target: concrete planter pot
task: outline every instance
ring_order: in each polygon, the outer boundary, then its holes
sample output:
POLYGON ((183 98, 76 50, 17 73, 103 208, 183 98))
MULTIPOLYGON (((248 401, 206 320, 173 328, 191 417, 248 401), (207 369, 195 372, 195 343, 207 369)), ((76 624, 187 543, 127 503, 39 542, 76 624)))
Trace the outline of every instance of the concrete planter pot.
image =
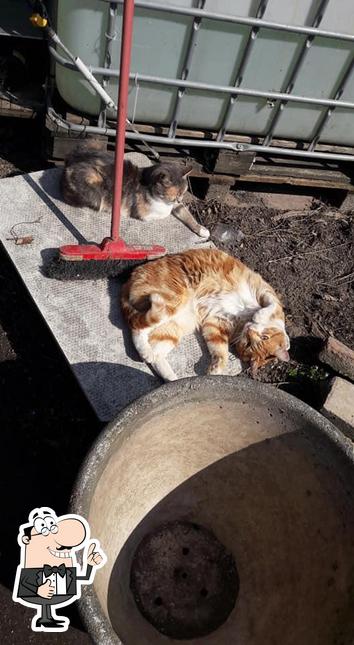
POLYGON ((354 637, 354 476, 352 443, 343 437, 329 421, 300 401, 273 388, 247 379, 228 377, 205 377, 178 381, 161 387, 130 405, 101 434, 84 462, 72 498, 72 510, 88 518, 93 536, 98 537, 109 559, 105 567, 97 573, 93 587, 86 589, 79 608, 94 642, 103 645, 155 645, 184 642, 195 645, 310 645, 352 645, 354 637))

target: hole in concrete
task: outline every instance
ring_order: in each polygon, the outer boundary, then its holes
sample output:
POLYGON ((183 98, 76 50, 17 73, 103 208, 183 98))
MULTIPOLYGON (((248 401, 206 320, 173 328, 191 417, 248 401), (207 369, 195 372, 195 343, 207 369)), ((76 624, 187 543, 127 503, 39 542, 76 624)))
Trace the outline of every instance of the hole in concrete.
POLYGON ((220 542, 212 532, 199 525, 182 521, 176 521, 162 526, 144 537, 135 552, 131 568, 130 585, 137 607, 143 616, 161 633, 171 638, 186 640, 205 636, 216 630, 225 622, 235 605, 239 589, 239 579, 235 562, 233 556, 220 542), (188 580, 188 585, 181 584, 181 579, 188 580), (188 554, 188 570, 184 570, 188 554), (155 596, 157 588, 160 592, 160 596, 155 596), (187 542, 189 547, 184 546, 187 542))

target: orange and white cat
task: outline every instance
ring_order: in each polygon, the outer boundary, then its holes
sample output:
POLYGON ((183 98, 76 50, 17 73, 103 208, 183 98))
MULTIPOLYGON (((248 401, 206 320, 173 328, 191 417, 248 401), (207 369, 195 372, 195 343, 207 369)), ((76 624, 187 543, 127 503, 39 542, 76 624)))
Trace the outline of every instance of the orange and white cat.
POLYGON ((239 372, 243 371, 241 362, 250 363, 254 375, 258 368, 275 359, 289 361, 289 338, 285 330, 285 318, 279 299, 272 287, 263 280, 261 276, 248 268, 240 261, 219 250, 213 249, 198 249, 164 257, 137 267, 132 273, 127 283, 123 286, 121 302, 124 315, 131 329, 134 344, 141 357, 165 380, 173 380, 177 378, 166 357, 184 335, 197 329, 201 330, 211 356, 208 374, 223 374, 227 366, 229 345, 233 346, 239 358, 239 372))

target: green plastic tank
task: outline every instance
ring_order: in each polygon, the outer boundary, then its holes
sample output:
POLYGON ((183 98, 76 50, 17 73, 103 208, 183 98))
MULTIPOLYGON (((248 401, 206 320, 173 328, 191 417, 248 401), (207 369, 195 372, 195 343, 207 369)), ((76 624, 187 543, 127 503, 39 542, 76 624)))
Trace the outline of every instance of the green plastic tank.
MULTIPOLYGON (((164 0, 166 12, 136 8, 135 15, 131 69, 133 73, 146 74, 174 79, 180 78, 193 24, 193 17, 174 14, 169 6, 195 8, 197 4, 194 0, 164 0)), ((220 85, 233 85, 238 67, 250 33, 250 27, 229 22, 203 18, 198 33, 188 76, 188 80, 220 85)), ((57 26, 59 35, 68 48, 90 66, 104 66, 109 9, 109 2, 102 0, 57 0, 57 26)), ((258 33, 242 79, 242 87, 267 91, 282 91, 306 37, 300 34, 261 28, 258 33)), ((292 93, 304 96, 327 98, 333 96, 353 54, 353 42, 331 38, 315 37, 293 86, 292 93)), ((131 82, 129 116, 139 123, 169 124, 172 118, 177 88, 155 84, 131 82)), ((219 130, 228 100, 227 94, 188 89, 183 97, 178 122, 179 127, 210 130, 219 130)), ((265 134, 273 115, 274 102, 255 97, 238 97, 227 131, 257 135, 265 134)), ((305 140, 310 140, 325 108, 318 106, 289 102, 279 118, 274 137, 305 140)), ((56 83, 61 96, 75 110, 92 115, 99 115, 100 101, 78 73, 56 64, 56 83)), ((321 2, 312 0, 297 0, 291 3, 280 0, 268 0, 263 20, 292 25, 310 26, 321 2)), ((353 111, 348 109, 337 108, 320 136, 323 143, 354 145, 353 111)), ((352 0, 338 0, 327 4, 320 27, 325 30, 354 34, 354 16, 352 0)), ((203 10, 237 16, 255 16, 260 0, 206 0, 203 10)), ((113 44, 112 68, 118 69, 121 31, 121 5, 118 5, 117 37, 113 44)), ((347 82, 341 100, 354 101, 354 72, 347 82)), ((117 91, 117 79, 108 79, 106 89, 116 101, 117 91)))

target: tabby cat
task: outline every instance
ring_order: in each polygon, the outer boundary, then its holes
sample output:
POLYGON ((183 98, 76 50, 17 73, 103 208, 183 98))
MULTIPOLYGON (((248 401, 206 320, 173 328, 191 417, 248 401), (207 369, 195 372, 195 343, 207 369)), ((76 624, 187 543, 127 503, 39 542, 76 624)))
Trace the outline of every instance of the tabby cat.
MULTIPOLYGON (((209 236, 209 231, 198 223, 182 202, 183 197, 188 187, 187 178, 192 169, 172 163, 161 163, 140 169, 130 161, 125 159, 124 166, 122 204, 122 214, 145 221, 150 221, 164 218, 171 214, 181 221, 195 233, 206 240, 209 236)), ((114 157, 112 153, 102 151, 100 141, 90 140, 77 147, 66 160, 61 183, 63 196, 66 202, 74 206, 91 208, 97 211, 110 210, 112 206, 114 166, 114 157)))
POLYGON ((178 344, 182 336, 200 328, 211 356, 208 374, 222 374, 227 366, 229 345, 233 345, 239 358, 239 372, 243 371, 241 361, 251 364, 251 371, 254 376, 258 368, 275 359, 289 361, 289 338, 285 330, 285 321, 282 306, 273 288, 263 280, 261 276, 245 266, 242 262, 219 250, 213 249, 197 249, 163 257, 135 268, 122 290, 121 302, 124 315, 132 332, 133 341, 140 356, 165 380, 173 380, 177 378, 166 358, 167 354, 178 344))

